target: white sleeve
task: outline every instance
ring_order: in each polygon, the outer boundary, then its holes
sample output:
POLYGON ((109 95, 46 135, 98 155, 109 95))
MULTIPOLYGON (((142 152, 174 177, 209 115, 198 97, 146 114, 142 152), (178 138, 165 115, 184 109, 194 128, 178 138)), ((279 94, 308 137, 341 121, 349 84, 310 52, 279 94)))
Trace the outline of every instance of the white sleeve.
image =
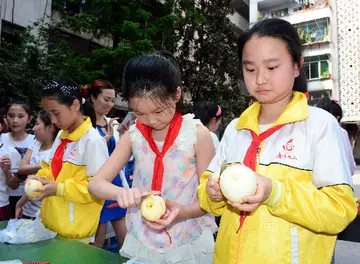
POLYGON ((11 161, 11 172, 13 173, 17 173, 19 167, 22 159, 20 154, 19 153, 16 149, 11 147, 7 149, 8 154, 11 161))
POLYGON ((104 138, 102 137, 98 134, 96 134, 96 136, 91 137, 87 140, 84 155, 84 160, 86 165, 87 175, 93 177, 102 166, 108 158, 109 157, 108 152, 107 146, 104 138))
POLYGON ((323 122, 316 135, 314 135, 314 151, 313 180, 313 184, 318 188, 328 186, 346 184, 352 186, 353 188, 351 171, 348 151, 345 147, 343 133, 336 119, 331 116, 331 118, 326 118, 323 122))
POLYGON ((211 132, 211 135, 214 146, 215 152, 216 152, 219 147, 219 145, 220 143, 218 138, 215 133, 211 132))
POLYGON ((230 148, 230 144, 233 133, 236 131, 236 124, 238 120, 239 119, 235 119, 227 126, 223 136, 220 142, 219 146, 216 150, 216 154, 215 156, 208 167, 208 171, 213 172, 220 170, 222 162, 227 159, 227 155, 230 148))
POLYGON ((354 175, 355 171, 356 165, 353 154, 353 151, 348 134, 348 133, 345 129, 341 128, 343 135, 343 141, 346 152, 346 153, 348 156, 349 163, 350 165, 350 169, 351 175, 354 175))

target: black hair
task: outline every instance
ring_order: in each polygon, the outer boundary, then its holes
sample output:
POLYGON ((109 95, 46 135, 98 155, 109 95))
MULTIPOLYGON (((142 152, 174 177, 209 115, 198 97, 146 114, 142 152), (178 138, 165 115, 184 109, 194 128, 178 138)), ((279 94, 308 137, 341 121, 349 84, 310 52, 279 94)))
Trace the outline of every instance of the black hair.
MULTIPOLYGON (((295 78, 294 86, 293 87, 293 91, 303 92, 307 92, 307 78, 305 73, 301 64, 302 54, 302 44, 298 34, 296 30, 293 25, 286 21, 281 19, 275 18, 271 18, 269 19, 265 19, 256 23, 253 27, 239 37, 238 44, 238 55, 240 63, 241 65, 242 61, 242 55, 245 45, 253 36, 266 37, 271 37, 276 38, 281 40, 285 43, 294 63, 297 63, 299 68, 300 72, 299 76, 295 78)), ((241 75, 243 80, 242 66, 240 67, 241 75)))
POLYGON ((174 57, 169 53, 165 51, 159 51, 157 52, 136 57, 132 59, 126 64, 123 75, 122 87, 123 97, 127 100, 134 97, 149 97, 164 100, 176 96, 177 88, 181 86, 181 71, 179 66, 174 57))
POLYGON ((42 122, 43 122, 46 127, 53 126, 54 130, 53 136, 53 140, 55 139, 59 131, 59 130, 56 125, 54 125, 51 121, 51 119, 49 113, 44 110, 40 110, 40 113, 39 111, 38 116, 42 122))
POLYGON ((320 99, 317 104, 316 107, 320 108, 328 112, 334 116, 340 122, 343 116, 343 112, 341 106, 336 102, 332 100, 328 97, 323 97, 325 98, 320 99))
POLYGON ((61 104, 69 106, 73 104, 74 100, 78 100, 81 106, 81 111, 83 115, 90 117, 93 127, 97 126, 96 125, 96 116, 93 105, 87 101, 82 105, 82 97, 81 93, 80 88, 76 83, 69 79, 63 77, 59 77, 45 84, 43 88, 41 98, 49 98, 57 100, 61 104))
POLYGON ((15 100, 11 100, 9 104, 6 106, 5 111, 5 115, 7 115, 9 111, 12 106, 17 105, 21 106, 28 115, 30 116, 31 112, 30 114, 30 108, 29 104, 25 101, 21 99, 13 99, 15 100))
POLYGON ((203 125, 207 126, 213 118, 216 118, 218 120, 220 119, 222 115, 222 111, 221 108, 217 104, 209 102, 200 102, 197 106, 194 112, 195 117, 196 119, 200 119, 203 125), (220 113, 218 116, 217 114, 219 110, 220 108, 220 113))

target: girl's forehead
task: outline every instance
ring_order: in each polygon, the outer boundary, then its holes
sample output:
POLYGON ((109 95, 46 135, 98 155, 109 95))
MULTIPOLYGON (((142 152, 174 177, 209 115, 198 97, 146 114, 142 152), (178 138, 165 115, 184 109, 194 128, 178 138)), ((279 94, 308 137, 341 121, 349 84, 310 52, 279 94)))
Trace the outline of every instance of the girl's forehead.
POLYGON ((8 111, 8 113, 19 113, 17 114, 23 113, 27 114, 27 112, 22 105, 15 104, 11 106, 10 107, 8 111))
POLYGON ((158 109, 164 108, 167 106, 167 102, 164 102, 159 99, 160 98, 140 97, 129 98, 129 105, 132 110, 144 113, 151 112, 158 109))

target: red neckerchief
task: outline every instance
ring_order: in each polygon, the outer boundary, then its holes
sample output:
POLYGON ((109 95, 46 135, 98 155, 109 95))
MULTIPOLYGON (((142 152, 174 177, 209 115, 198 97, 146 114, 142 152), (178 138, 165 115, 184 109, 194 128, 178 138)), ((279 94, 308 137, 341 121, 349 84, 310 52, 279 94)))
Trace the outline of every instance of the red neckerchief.
POLYGON ((63 139, 62 138, 61 143, 57 148, 53 157, 51 164, 51 166, 52 172, 55 182, 62 168, 63 162, 63 158, 66 147, 68 143, 72 142, 71 140, 67 139, 63 139))
MULTIPOLYGON (((259 147, 261 143, 262 142, 284 126, 284 124, 280 125, 278 125, 267 130, 259 135, 258 135, 253 131, 250 130, 252 137, 252 141, 246 153, 243 164, 248 167, 254 171, 256 171, 257 157, 260 151, 259 147)), ((246 218, 249 214, 250 213, 244 212, 240 212, 240 220, 239 227, 236 233, 238 233, 246 218)))
POLYGON ((151 149, 156 155, 152 183, 152 190, 159 191, 161 192, 163 179, 164 169, 163 158, 168 149, 172 146, 179 133, 183 119, 181 114, 178 112, 176 112, 172 121, 171 121, 169 129, 161 152, 159 150, 152 136, 152 128, 141 123, 141 122, 137 121, 136 126, 147 141, 151 149))

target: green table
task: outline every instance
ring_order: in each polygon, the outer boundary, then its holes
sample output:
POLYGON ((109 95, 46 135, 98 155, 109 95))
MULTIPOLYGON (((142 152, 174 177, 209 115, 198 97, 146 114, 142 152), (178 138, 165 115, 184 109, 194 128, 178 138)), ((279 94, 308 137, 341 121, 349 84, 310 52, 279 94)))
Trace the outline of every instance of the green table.
MULTIPOLYGON (((0 261, 17 259, 26 262, 50 262, 50 264, 105 264, 109 263, 113 264, 124 263, 128 260, 116 254, 76 241, 73 241, 58 237, 53 239, 31 244, 23 244, 17 245, 0 243, 0 261)), ((5 228, 8 222, 0 222, 0 230, 5 228)))

